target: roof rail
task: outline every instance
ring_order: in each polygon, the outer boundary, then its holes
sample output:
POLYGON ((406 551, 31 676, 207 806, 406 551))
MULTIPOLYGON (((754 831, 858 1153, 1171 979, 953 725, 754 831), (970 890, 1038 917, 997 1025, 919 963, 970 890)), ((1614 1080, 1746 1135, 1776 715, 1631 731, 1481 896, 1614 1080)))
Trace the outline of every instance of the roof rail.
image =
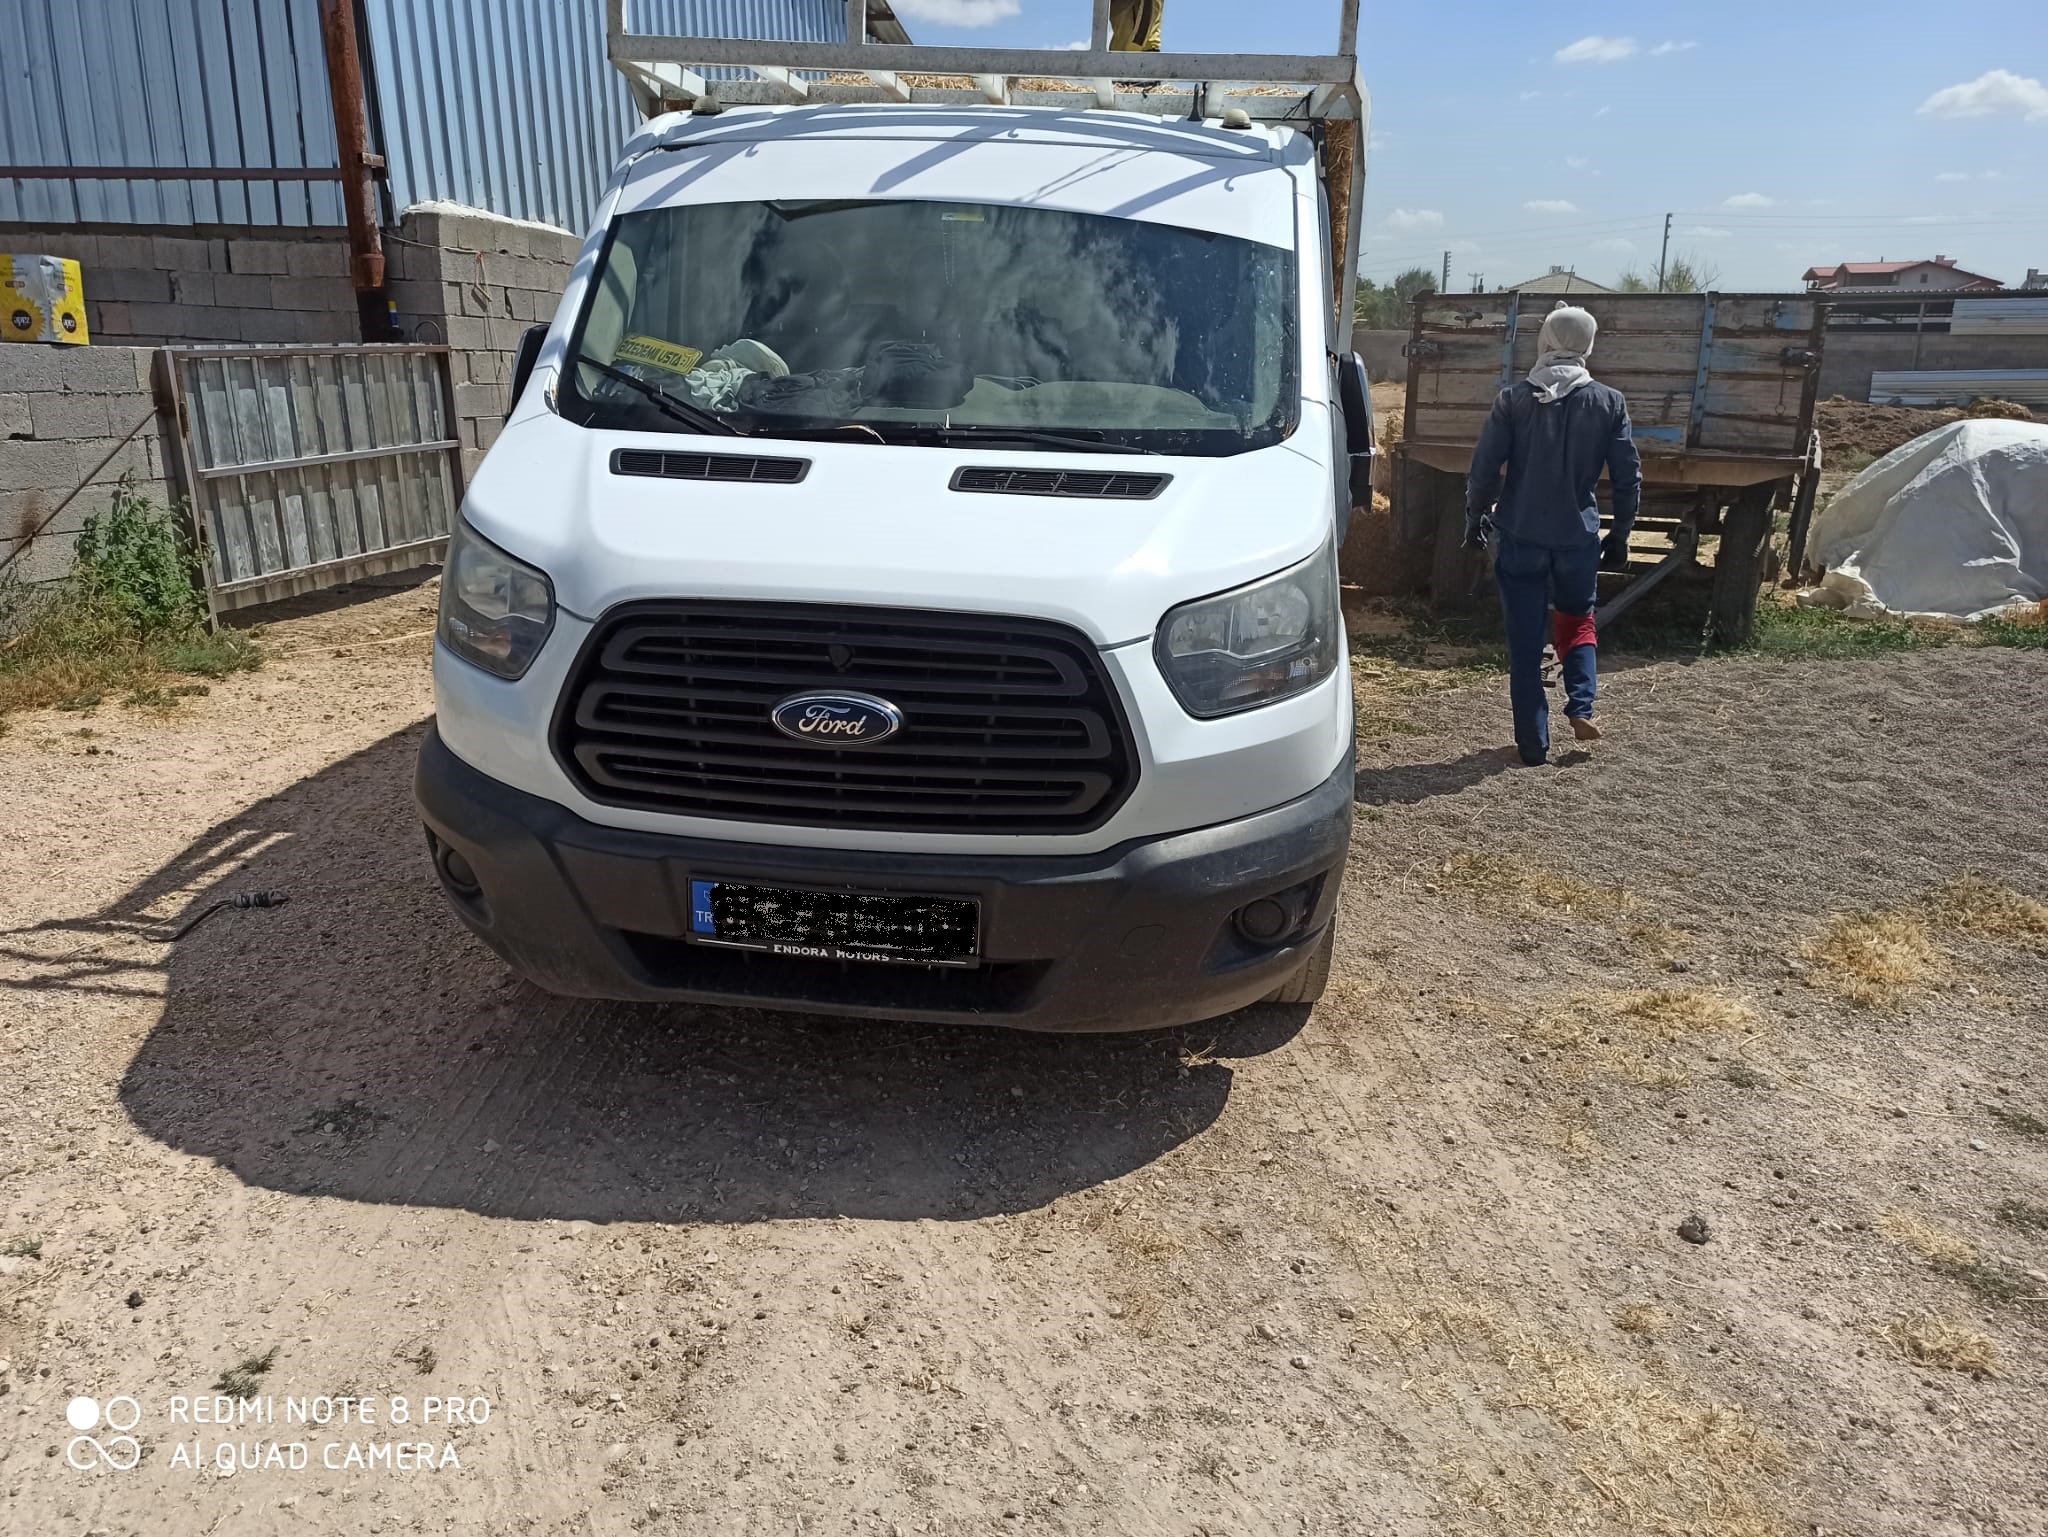
POLYGON ((870 0, 846 0, 848 43, 819 43, 666 35, 632 31, 628 0, 607 0, 608 58, 624 74, 645 116, 709 101, 727 104, 856 102, 1076 106, 1186 117, 1218 117, 1235 108, 1255 120, 1361 119, 1365 112, 1356 51, 1359 0, 1342 0, 1339 51, 1326 55, 1110 51, 1110 0, 1094 0, 1092 40, 1086 50, 938 47, 873 40, 871 16, 887 34, 903 34, 870 0), (705 70, 746 71, 746 78, 709 80, 705 70))

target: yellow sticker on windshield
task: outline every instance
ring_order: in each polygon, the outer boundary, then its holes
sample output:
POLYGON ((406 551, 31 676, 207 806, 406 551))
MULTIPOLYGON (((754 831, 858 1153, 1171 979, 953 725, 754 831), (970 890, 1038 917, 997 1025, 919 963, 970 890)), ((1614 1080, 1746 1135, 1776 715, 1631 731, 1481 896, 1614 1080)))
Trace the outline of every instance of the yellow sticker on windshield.
POLYGON ((614 355, 614 363, 632 363, 655 368, 678 375, 686 375, 697 367, 704 355, 701 350, 679 345, 643 335, 627 335, 620 343, 614 355))

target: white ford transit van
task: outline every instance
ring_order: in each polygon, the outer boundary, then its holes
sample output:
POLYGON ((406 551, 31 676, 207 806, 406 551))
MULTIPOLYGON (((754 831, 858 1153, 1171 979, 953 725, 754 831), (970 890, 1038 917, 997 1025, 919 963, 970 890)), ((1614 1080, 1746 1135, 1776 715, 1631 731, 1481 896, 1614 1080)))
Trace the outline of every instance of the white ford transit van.
POLYGON ((1353 715, 1335 555, 1371 436, 1362 372, 1346 350, 1348 284, 1332 273, 1319 125, 946 101, 747 107, 656 116, 627 146, 553 323, 522 356, 510 420, 469 487, 444 574, 435 667, 438 717, 418 759, 417 794, 438 876, 456 913, 512 967, 553 992, 1067 1030, 1140 1029, 1214 1016, 1262 999, 1313 1002, 1328 972, 1353 809, 1353 715))

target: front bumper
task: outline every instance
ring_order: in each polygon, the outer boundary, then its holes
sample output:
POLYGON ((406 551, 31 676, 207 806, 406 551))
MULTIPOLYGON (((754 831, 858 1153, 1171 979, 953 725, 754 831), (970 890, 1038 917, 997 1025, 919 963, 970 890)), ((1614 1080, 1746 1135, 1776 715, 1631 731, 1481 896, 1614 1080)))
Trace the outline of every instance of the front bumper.
POLYGON ((1324 933, 1334 911, 1353 817, 1350 761, 1306 796, 1240 820, 1079 856, 902 853, 808 848, 677 837, 593 824, 552 802, 502 784, 461 760, 430 730, 419 755, 415 791, 444 890, 458 915, 513 968, 552 993, 642 1001, 683 1001, 937 1022, 985 1023, 1048 1031, 1105 1031, 1162 1027, 1220 1015, 1256 1001, 1288 979, 1324 933), (798 888, 971 895, 981 902, 981 966, 957 969, 790 958, 688 944, 688 879, 692 870, 730 880, 798 888), (1298 905, 1300 923, 1276 943, 1256 944, 1239 934, 1232 916, 1250 901, 1279 895, 1298 905), (445 852, 458 852, 475 879, 467 888, 450 878, 445 852))

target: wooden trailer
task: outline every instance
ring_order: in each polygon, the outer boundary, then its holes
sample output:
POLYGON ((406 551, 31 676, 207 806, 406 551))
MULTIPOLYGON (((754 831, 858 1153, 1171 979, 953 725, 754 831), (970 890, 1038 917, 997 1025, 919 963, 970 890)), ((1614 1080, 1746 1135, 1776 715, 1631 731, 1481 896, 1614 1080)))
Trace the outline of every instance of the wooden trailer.
MULTIPOLYGON (((1644 490, 1627 576, 1603 576, 1601 620, 1612 620, 1650 589, 1681 571, 1711 582, 1711 622, 1717 638, 1738 644, 1751 634, 1776 508, 1790 509, 1794 545, 1801 543, 1819 477, 1812 421, 1827 307, 1811 295, 1706 294, 1573 294, 1599 321, 1599 338, 1589 364, 1595 377, 1626 395, 1643 462, 1644 490), (1700 541, 1719 536, 1706 557, 1700 541)), ((1431 591, 1438 604, 1455 607, 1475 602, 1486 582, 1484 559, 1462 549, 1464 484, 1477 437, 1497 394, 1535 365, 1541 319, 1559 300, 1555 294, 1500 293, 1419 297, 1408 344, 1405 430, 1396 471, 1396 526, 1407 540, 1432 540, 1431 591)))

